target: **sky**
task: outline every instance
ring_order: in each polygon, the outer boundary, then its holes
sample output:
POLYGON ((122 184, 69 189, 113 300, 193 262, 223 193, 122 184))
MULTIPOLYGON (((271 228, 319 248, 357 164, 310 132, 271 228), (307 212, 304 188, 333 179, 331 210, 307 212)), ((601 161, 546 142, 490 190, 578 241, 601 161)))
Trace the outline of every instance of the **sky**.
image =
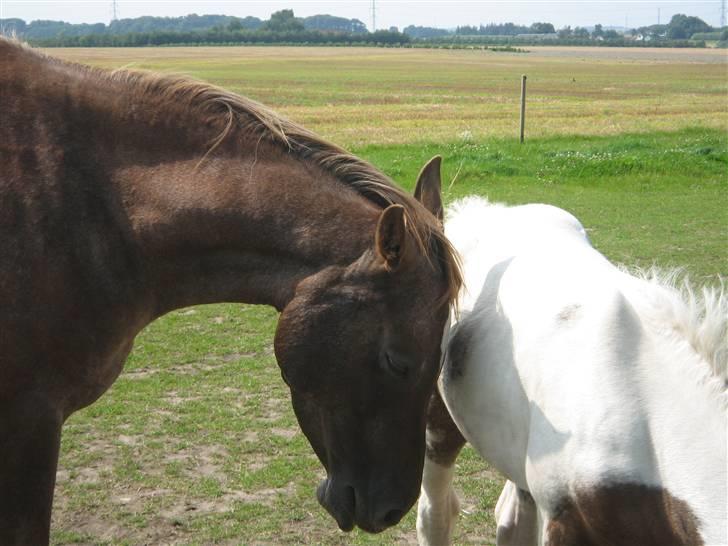
MULTIPOLYGON (((564 26, 592 26, 597 23, 607 26, 626 26, 633 28, 657 23, 659 14, 660 22, 665 23, 676 13, 698 16, 715 27, 720 24, 721 0, 476 0, 454 1, 430 0, 376 0, 376 29, 387 29, 394 25, 400 29, 411 24, 444 28, 453 28, 459 25, 511 22, 528 25, 537 21, 552 22, 557 29, 564 26)), ((283 9, 293 9, 296 16, 303 17, 318 14, 329 14, 349 18, 358 18, 372 30, 372 0, 316 1, 301 0, 273 1, 219 0, 215 1, 170 0, 116 0, 118 18, 132 18, 144 15, 163 16, 180 16, 192 13, 202 14, 222 14, 243 17, 251 15, 267 20, 271 13, 283 9)), ((16 17, 29 21, 38 19, 61 20, 73 23, 108 23, 112 16, 112 0, 0 0, 0 18, 16 17)))

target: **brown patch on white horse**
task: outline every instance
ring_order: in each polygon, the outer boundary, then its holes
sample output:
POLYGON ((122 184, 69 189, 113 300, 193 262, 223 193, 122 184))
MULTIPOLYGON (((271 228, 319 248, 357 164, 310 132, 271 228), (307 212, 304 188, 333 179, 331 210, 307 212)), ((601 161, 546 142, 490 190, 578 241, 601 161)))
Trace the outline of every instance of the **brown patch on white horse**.
POLYGON ((428 407, 426 437, 426 455, 427 459, 441 465, 449 467, 453 465, 460 451, 466 442, 460 431, 454 423, 440 395, 439 391, 435 391, 432 396, 428 407))
POLYGON ((659 487, 630 483, 615 483, 594 488, 577 490, 572 497, 559 503, 546 526, 546 545, 554 546, 700 546, 704 544, 699 532, 700 524, 687 502, 674 496, 668 491, 659 487))

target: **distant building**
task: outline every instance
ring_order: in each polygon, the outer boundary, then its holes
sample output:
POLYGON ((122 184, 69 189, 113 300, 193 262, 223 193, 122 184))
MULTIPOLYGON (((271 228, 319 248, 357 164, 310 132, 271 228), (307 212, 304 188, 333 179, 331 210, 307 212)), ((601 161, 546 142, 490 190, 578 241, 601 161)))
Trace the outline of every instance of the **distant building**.
POLYGON ((654 38, 653 36, 649 34, 638 33, 631 38, 636 41, 648 42, 653 40, 654 38))

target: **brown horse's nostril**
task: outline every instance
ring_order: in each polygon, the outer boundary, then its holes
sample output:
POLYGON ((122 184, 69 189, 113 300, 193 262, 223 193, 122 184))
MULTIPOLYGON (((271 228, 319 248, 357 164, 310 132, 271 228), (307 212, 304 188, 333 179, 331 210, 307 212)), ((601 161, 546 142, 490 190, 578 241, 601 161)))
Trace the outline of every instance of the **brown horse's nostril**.
POLYGON ((386 527, 390 527, 396 525, 402 518, 405 514, 405 511, 394 509, 387 512, 382 520, 382 522, 386 527))

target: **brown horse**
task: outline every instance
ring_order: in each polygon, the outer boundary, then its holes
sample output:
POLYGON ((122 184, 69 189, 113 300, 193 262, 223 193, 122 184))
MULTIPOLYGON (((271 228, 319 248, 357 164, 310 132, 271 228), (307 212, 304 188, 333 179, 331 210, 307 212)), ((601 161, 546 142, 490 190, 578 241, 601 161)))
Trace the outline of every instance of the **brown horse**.
MULTIPOLYGON (((242 302, 272 305, 281 312, 275 338, 275 353, 301 427, 328 473, 317 497, 345 531, 357 526, 374 533, 397 523, 418 497, 424 453, 425 410, 439 370, 441 334, 461 279, 455 255, 434 216, 372 166, 255 103, 209 85, 180 78, 125 71, 106 72, 48 58, 13 41, 0 39, 0 440, 0 544, 39 544, 47 542, 61 427, 67 416, 97 399, 119 375, 137 333, 157 317, 179 307, 212 302, 242 302)), ((441 208, 435 162, 423 170, 417 192, 433 212, 441 208)))

